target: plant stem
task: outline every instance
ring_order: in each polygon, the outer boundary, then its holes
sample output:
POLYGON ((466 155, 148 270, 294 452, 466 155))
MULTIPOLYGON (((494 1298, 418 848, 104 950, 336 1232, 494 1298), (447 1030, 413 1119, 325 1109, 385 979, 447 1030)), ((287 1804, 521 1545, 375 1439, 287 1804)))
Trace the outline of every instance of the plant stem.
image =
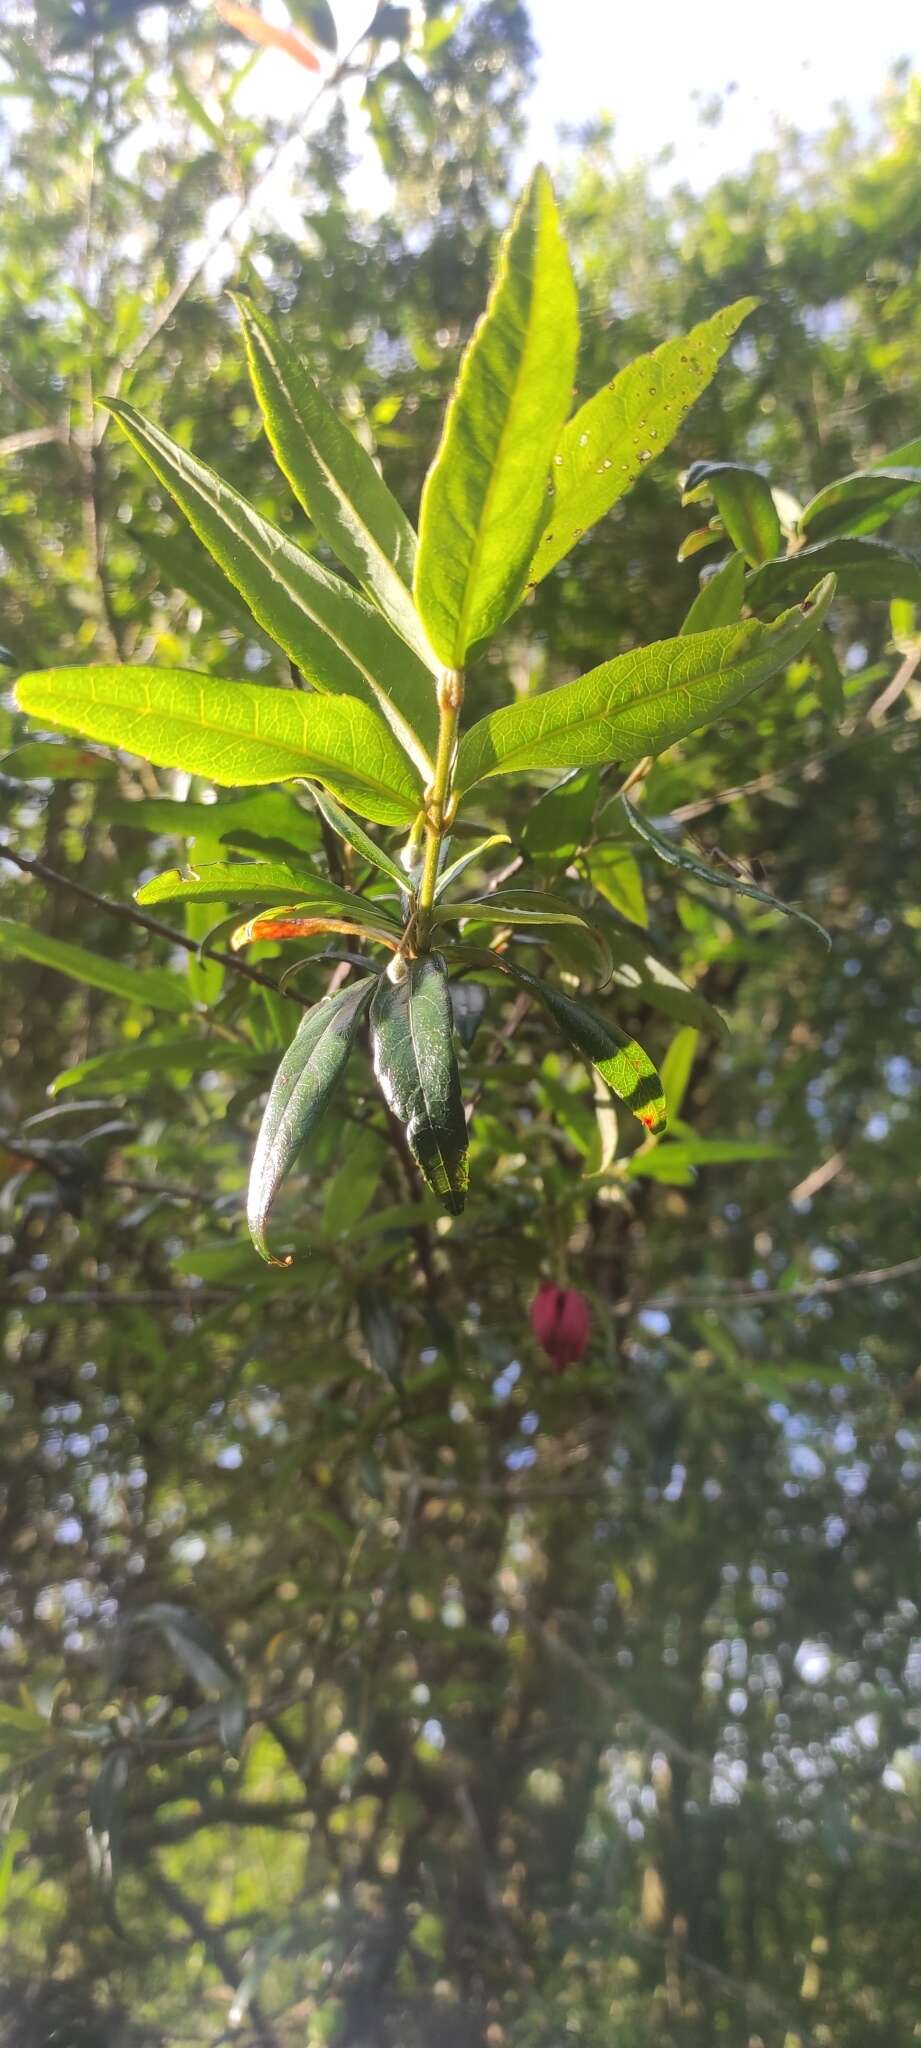
POLYGON ((444 669, 438 684, 439 730, 434 779, 426 795, 425 826, 426 841, 424 862, 418 894, 416 917, 416 933, 418 950, 427 950, 442 843, 444 838, 459 717, 464 695, 464 675, 462 670, 444 669))

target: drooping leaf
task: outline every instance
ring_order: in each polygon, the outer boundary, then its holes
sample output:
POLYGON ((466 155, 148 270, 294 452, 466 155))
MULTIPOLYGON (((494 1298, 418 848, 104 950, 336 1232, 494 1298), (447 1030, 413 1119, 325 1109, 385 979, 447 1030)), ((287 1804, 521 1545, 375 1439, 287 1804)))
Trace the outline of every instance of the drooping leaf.
POLYGON ((386 907, 337 886, 309 868, 281 863, 217 862, 184 874, 176 868, 150 880, 136 892, 136 901, 144 906, 167 901, 199 902, 205 904, 265 899, 285 905, 297 899, 300 908, 337 911, 378 924, 391 925, 396 932, 401 928, 386 907))
POLYGON ((345 1068, 354 1038, 375 989, 377 977, 369 976, 331 996, 325 997, 306 1013, 274 1079, 260 1129, 250 1173, 247 1212, 250 1234, 260 1255, 270 1264, 291 1264, 290 1256, 280 1262, 271 1255, 266 1238, 266 1224, 276 1195, 306 1141, 324 1113, 345 1068))
POLYGON ((716 503, 720 519, 734 546, 754 566, 778 555, 782 544, 781 525, 768 480, 756 468, 740 463, 699 461, 693 464, 687 474, 682 500, 685 505, 712 498, 716 503))
POLYGON ((165 969, 137 967, 99 955, 85 948, 6 918, 0 918, 0 950, 51 968, 82 984, 100 989, 130 1003, 180 1014, 192 1008, 190 994, 183 980, 165 969))
POLYGON ((435 897, 436 903, 470 866, 481 861, 484 855, 495 847, 511 843, 507 834, 498 832, 472 846, 440 872, 436 886, 435 897))
POLYGON ((705 883, 757 901, 765 906, 797 919, 817 932, 830 948, 831 938, 820 924, 806 913, 777 899, 753 883, 740 878, 728 871, 713 867, 697 854, 689 851, 655 826, 624 797, 622 801, 625 813, 632 827, 664 862, 694 876, 705 883))
POLYGON ((404 1126, 407 1143, 425 1181, 452 1215, 463 1211, 467 1185, 467 1132, 454 1046, 451 1002, 444 960, 433 952, 410 963, 405 979, 395 984, 385 977, 379 981, 371 1010, 371 1035, 374 1070, 387 1104, 404 1126))
POLYGON ((753 609, 791 600, 810 589, 816 577, 834 573, 840 595, 858 598, 904 598, 916 601, 921 599, 921 555, 885 539, 843 536, 804 547, 799 553, 766 562, 747 578, 746 600, 753 609))
POLYGON ((332 829, 365 860, 387 875, 403 892, 408 888, 408 878, 406 873, 335 801, 327 792, 315 787, 312 793, 317 807, 332 829))
POLYGON ((542 1003, 573 1047, 594 1065, 611 1090, 652 1135, 658 1135, 666 1127, 666 1105, 660 1075, 641 1045, 594 1009, 549 985, 506 959, 493 961, 542 1003))
POLYGON ((714 375, 742 320, 760 303, 754 298, 743 298, 681 336, 636 359, 577 411, 564 427, 550 467, 553 490, 544 528, 528 574, 529 585, 537 584, 572 547, 581 534, 597 522, 627 492, 645 466, 666 447, 714 375))
POLYGON ((259 513, 213 471, 122 401, 106 402, 126 436, 182 510, 192 528, 262 626, 319 691, 351 695, 380 710, 424 774, 431 774, 429 755, 437 732, 437 714, 430 673, 383 616, 343 579, 325 569, 259 513))
POLYGON ((535 542, 545 518, 550 461, 571 398, 578 334, 575 288, 547 173, 540 168, 531 179, 501 248, 495 282, 485 312, 463 357, 456 390, 448 409, 441 444, 423 490, 415 584, 417 604, 436 652, 446 665, 461 666, 470 647, 497 630, 521 598, 535 542))
POLYGON ((417 542, 412 528, 369 455, 323 397, 304 362, 289 347, 268 318, 246 298, 235 299, 243 326, 251 377, 273 451, 297 498, 342 562, 373 597, 394 628, 430 668, 438 667, 410 594, 417 542))
POLYGON ((868 469, 854 472, 829 484, 803 507, 798 526, 813 541, 846 535, 863 535, 875 531, 921 491, 921 444, 921 439, 868 469))
POLYGON ((460 792, 489 777, 537 768, 557 768, 615 761, 627 766, 648 754, 656 755, 730 709, 795 658, 810 641, 825 616, 834 591, 834 578, 826 578, 803 603, 767 626, 756 620, 653 644, 607 662, 576 681, 500 709, 478 723, 463 737, 454 784, 460 792))
POLYGON ((746 564, 744 554, 737 552, 728 558, 702 586, 689 609, 680 629, 683 635, 735 624, 741 617, 745 593, 746 564))
POLYGON ((312 777, 331 787, 344 803, 379 822, 397 824, 412 820, 419 807, 419 788, 407 759, 379 713, 357 699, 275 690, 258 685, 213 679, 193 672, 126 666, 60 668, 20 677, 15 690, 20 707, 42 722, 72 730, 142 756, 160 766, 178 768, 232 786, 312 777))

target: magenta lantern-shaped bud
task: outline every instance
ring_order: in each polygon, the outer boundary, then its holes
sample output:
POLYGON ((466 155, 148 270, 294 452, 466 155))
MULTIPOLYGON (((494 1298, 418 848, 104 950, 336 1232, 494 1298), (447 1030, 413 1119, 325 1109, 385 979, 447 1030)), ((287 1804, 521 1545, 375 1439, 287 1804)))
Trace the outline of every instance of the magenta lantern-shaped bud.
POLYGON ((543 1281, 532 1304, 530 1313, 532 1326, 538 1342, 550 1360, 557 1373, 582 1357, 589 1339, 591 1328, 591 1312, 586 1298, 577 1290, 559 1287, 543 1281))

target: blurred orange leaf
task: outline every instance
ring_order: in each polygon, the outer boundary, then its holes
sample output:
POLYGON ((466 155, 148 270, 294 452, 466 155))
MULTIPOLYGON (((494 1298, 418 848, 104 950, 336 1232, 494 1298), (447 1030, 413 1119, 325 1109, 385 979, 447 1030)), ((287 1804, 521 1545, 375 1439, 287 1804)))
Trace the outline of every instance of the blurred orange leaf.
POLYGON ((257 11, 239 0, 215 0, 216 10, 222 19, 250 41, 260 46, 278 48, 308 70, 320 71, 320 63, 312 49, 294 30, 277 27, 265 21, 257 11))

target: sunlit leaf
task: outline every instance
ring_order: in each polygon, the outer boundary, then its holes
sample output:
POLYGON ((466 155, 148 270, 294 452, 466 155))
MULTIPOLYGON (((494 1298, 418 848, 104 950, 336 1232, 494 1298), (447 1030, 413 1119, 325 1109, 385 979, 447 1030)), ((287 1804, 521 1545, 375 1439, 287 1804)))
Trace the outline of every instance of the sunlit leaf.
POLYGON ((430 672, 379 612, 341 578, 320 565, 266 519, 216 473, 123 402, 111 400, 107 406, 134 447, 183 511, 193 530, 245 601, 253 616, 317 690, 352 696, 380 709, 424 774, 431 771, 425 752, 433 746, 438 720, 430 672))
POLYGON ((582 533, 595 524, 627 492, 645 466, 662 452, 714 375, 742 320, 760 303, 754 298, 743 298, 683 335, 636 359, 577 411, 564 427, 551 464, 553 491, 543 531, 527 579, 534 585, 571 549, 582 533))
POLYGON ((574 682, 501 708, 476 724, 464 737, 458 755, 456 786, 461 792, 492 776, 530 769, 588 765, 615 761, 627 766, 648 754, 657 755, 683 737, 727 712, 786 665, 809 643, 825 616, 835 588, 830 576, 805 601, 767 626, 756 620, 653 644, 615 658, 574 682))
POLYGON ((417 537, 370 456, 329 405, 302 359, 290 348, 268 318, 245 297, 236 300, 243 327, 251 375, 273 452, 297 497, 340 560, 373 597, 390 622, 429 667, 437 667, 411 596, 417 537))
POLYGON ((541 168, 533 176, 501 247, 496 278, 485 312, 464 355, 440 447, 423 489, 415 586, 417 603, 435 650, 447 665, 462 666, 469 647, 496 631, 521 598, 534 545, 545 516, 551 456, 571 398, 578 334, 575 290, 548 177, 541 168))
POLYGON ((858 598, 902 598, 921 601, 921 555, 885 539, 843 536, 804 547, 796 554, 766 562, 747 578, 746 601, 753 609, 794 599, 811 589, 816 577, 834 573, 840 595, 858 598))
POLYGON ((258 685, 218 680, 191 672, 126 666, 60 668, 20 677, 15 690, 20 707, 41 722, 80 732, 146 758, 161 766, 177 768, 232 786, 312 777, 331 787, 344 802, 376 821, 393 824, 412 820, 419 807, 419 789, 407 759, 378 712, 356 699, 274 690, 258 685))
POLYGON ((186 874, 175 868, 148 881, 135 895, 139 904, 150 905, 166 901, 197 901, 205 904, 266 899, 286 905, 297 897, 300 906, 341 911, 359 920, 392 925, 395 932, 401 928, 385 907, 337 886, 309 868, 281 863, 220 862, 189 870, 186 874))

